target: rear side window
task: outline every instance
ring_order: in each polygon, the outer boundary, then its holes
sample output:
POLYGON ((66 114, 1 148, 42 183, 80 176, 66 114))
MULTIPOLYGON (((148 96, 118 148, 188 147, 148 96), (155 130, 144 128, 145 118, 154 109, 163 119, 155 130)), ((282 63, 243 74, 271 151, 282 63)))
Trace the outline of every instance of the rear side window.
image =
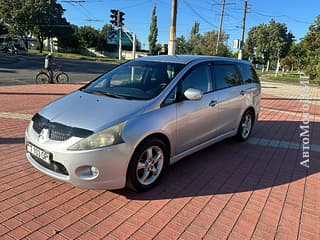
POLYGON ((257 75, 255 71, 251 65, 247 64, 240 63, 239 66, 240 71, 242 76, 242 79, 244 83, 259 83, 259 80, 257 75))
POLYGON ((250 67, 252 74, 253 78, 253 82, 256 83, 260 84, 260 81, 258 76, 254 68, 252 68, 254 67, 250 65, 250 67))
POLYGON ((235 65, 231 64, 215 64, 214 67, 214 75, 216 90, 218 90, 234 86, 240 85, 241 83, 241 78, 237 69, 235 65))

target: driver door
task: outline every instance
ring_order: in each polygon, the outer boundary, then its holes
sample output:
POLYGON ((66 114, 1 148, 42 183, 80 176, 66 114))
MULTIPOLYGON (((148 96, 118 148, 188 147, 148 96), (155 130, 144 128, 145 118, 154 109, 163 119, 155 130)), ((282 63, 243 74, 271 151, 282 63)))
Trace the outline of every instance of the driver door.
POLYGON ((213 90, 213 84, 211 70, 211 62, 196 65, 188 71, 178 86, 178 95, 182 95, 176 105, 177 119, 176 123, 177 129, 177 145, 176 151, 178 154, 207 141, 216 136, 217 124, 215 123, 217 118, 217 107, 218 97, 213 90), (203 93, 203 96, 201 100, 192 101, 185 98, 183 92, 190 88, 200 89, 203 93))

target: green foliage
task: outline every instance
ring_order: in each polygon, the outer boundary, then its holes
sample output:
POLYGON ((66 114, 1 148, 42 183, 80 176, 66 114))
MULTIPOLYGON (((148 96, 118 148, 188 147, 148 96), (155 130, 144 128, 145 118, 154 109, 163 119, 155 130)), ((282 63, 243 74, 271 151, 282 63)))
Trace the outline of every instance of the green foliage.
MULTIPOLYGON (((218 33, 218 32, 214 30, 206 33, 200 34, 200 24, 196 21, 191 29, 190 36, 188 40, 183 36, 181 36, 176 39, 176 54, 188 54, 209 55, 215 55, 215 51, 218 33)), ((229 36, 222 32, 221 42, 219 46, 218 56, 231 56, 232 54, 228 46, 224 42, 228 41, 229 36)))
POLYGON ((188 52, 187 42, 184 36, 183 35, 181 36, 176 38, 176 54, 187 54, 188 52))
MULTIPOLYGON (((203 55, 215 55, 216 48, 216 44, 218 37, 218 31, 212 30, 214 31, 206 32, 200 37, 200 46, 199 53, 203 55)), ((224 41, 225 43, 228 39, 228 35, 222 33, 220 39, 223 40, 219 43, 218 54, 216 55, 221 56, 228 57, 232 54, 229 49, 227 45, 223 44, 224 41)))
POLYGON ((28 37, 31 33, 36 36, 39 41, 40 45, 40 52, 42 52, 43 46, 43 42, 46 38, 51 37, 60 37, 66 32, 65 28, 70 26, 66 20, 63 16, 64 9, 62 7, 56 0, 46 1, 48 0, 40 0, 36 1, 32 0, 0 0, 0 16, 3 20, 9 27, 9 33, 20 35, 27 44, 28 37))
POLYGON ((0 24, 0 35, 5 34, 9 33, 8 32, 8 30, 6 26, 1 23, 0 24))
POLYGON ((199 32, 200 30, 199 26, 200 26, 199 22, 195 21, 195 22, 191 30, 190 36, 188 42, 187 49, 188 47, 188 53, 193 54, 200 54, 200 50, 201 44, 200 42, 201 36, 199 32))
POLYGON ((78 35, 80 42, 81 46, 87 48, 95 48, 98 44, 99 35, 99 31, 90 26, 81 26, 78 31, 78 35))
POLYGON ((69 25, 69 24, 62 30, 64 30, 63 34, 60 35, 58 39, 58 43, 59 51, 64 52, 79 52, 80 48, 79 29, 77 25, 69 25))
POLYGON ((157 49, 157 43, 158 31, 157 22, 156 9, 156 5, 154 5, 152 12, 152 16, 151 21, 149 34, 148 38, 149 44, 149 54, 153 55, 157 54, 158 50, 157 49))
POLYGON ((304 70, 305 68, 307 74, 309 74, 311 79, 316 79, 320 80, 320 14, 316 19, 314 23, 310 25, 309 30, 305 37, 304 38, 301 42, 301 49, 306 53, 303 57, 303 62, 304 70))
POLYGON ((287 31, 287 26, 283 23, 278 23, 273 19, 267 24, 261 24, 252 28, 249 30, 247 39, 244 46, 244 55, 252 60, 262 58, 265 65, 268 61, 275 62, 278 56, 282 58, 287 55, 293 42, 294 38, 293 34, 287 31))
POLYGON ((30 29, 30 14, 29 7, 27 7, 31 4, 30 0, 10 0, 12 1, 4 0, 0 0, 0 18, 6 27, 7 31, 12 34, 20 36, 27 46, 28 34, 30 34, 31 30, 30 29))

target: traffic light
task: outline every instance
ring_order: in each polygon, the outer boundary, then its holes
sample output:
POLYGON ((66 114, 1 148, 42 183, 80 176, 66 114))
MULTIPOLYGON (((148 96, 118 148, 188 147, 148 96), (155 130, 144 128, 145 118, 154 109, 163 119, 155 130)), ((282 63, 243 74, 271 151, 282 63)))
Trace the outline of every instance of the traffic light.
POLYGON ((118 10, 114 9, 112 9, 110 10, 111 14, 111 16, 110 14, 111 19, 110 21, 112 25, 118 25, 118 10))
POLYGON ((126 14, 120 11, 118 11, 118 20, 117 18, 118 22, 118 27, 120 27, 124 26, 124 17, 122 17, 126 14))

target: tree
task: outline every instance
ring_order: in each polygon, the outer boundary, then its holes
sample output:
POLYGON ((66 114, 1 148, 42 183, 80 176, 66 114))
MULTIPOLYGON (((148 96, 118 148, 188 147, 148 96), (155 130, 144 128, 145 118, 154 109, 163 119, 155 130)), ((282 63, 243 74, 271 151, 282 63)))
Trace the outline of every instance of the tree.
POLYGON ((5 26, 6 26, 7 32, 21 37, 25 44, 27 48, 28 46, 28 41, 31 30, 29 5, 31 4, 30 0, 22 1, 24 0, 13 0, 9 1, 5 0, 0 0, 0 18, 5 26))
POLYGON ((190 35, 188 42, 188 53, 191 54, 200 54, 200 42, 201 36, 199 32, 200 30, 199 25, 200 27, 200 23, 196 21, 195 22, 191 30, 190 35))
MULTIPOLYGON (((212 30, 214 31, 206 32, 202 35, 200 35, 200 41, 199 54, 206 55, 214 55, 215 53, 216 44, 218 36, 218 32, 214 30, 212 30)), ((222 32, 221 37, 221 42, 219 45, 218 56, 222 56, 227 57, 231 56, 231 52, 226 44, 222 44, 228 40, 229 36, 222 32)))
POLYGON ((301 42, 297 44, 293 43, 288 53, 281 61, 281 65, 290 70, 292 70, 296 69, 300 71, 306 66, 305 60, 306 52, 304 46, 303 48, 304 43, 301 42))
POLYGON ((310 25, 309 29, 306 35, 302 41, 301 40, 301 45, 300 45, 302 50, 306 52, 303 58, 304 63, 304 67, 306 71, 307 74, 309 74, 311 79, 320 79, 320 14, 316 19, 314 23, 310 25))
POLYGON ((157 22, 156 9, 156 5, 154 5, 152 12, 152 16, 151 21, 149 35, 148 39, 149 41, 149 54, 154 55, 158 53, 157 48, 156 44, 157 44, 158 31, 157 22))
POLYGON ((283 23, 278 23, 274 20, 272 18, 268 25, 266 24, 261 24, 250 29, 248 33, 248 37, 244 47, 248 55, 251 59, 258 58, 263 58, 263 63, 269 66, 269 62, 275 63, 278 57, 282 58, 286 56, 293 42, 294 38, 293 34, 288 31, 286 25, 283 23))
POLYGON ((7 30, 6 26, 1 23, 0 24, 0 35, 5 34, 9 33, 8 32, 8 28, 7 30))
POLYGON ((181 36, 176 38, 176 54, 187 54, 188 52, 188 47, 187 42, 184 36, 183 35, 181 36))
POLYGON ((69 24, 65 27, 60 29, 63 31, 63 34, 59 34, 58 41, 58 43, 59 51, 72 52, 78 52, 80 47, 80 41, 78 31, 79 33, 79 29, 77 25, 69 24))
POLYGON ((81 46, 87 48, 93 48, 97 47, 99 39, 99 31, 90 26, 81 26, 78 32, 81 46))
POLYGON ((13 34, 20 35, 25 42, 27 47, 28 40, 32 33, 36 36, 39 42, 40 48, 41 53, 43 49, 43 43, 46 38, 56 37, 60 37, 66 32, 61 29, 69 27, 67 20, 63 16, 64 10, 60 4, 55 0, 48 1, 46 0, 9 0, 0 0, 0 17, 9 28, 9 32, 13 34))
POLYGON ((44 0, 39 1, 28 5, 28 9, 30 13, 32 26, 31 27, 32 32, 37 38, 39 42, 39 49, 41 54, 43 48, 43 44, 44 40, 48 38, 59 37, 64 34, 63 28, 69 27, 67 22, 63 15, 64 10, 60 4, 55 1, 57 0, 51 0, 48 4, 48 1, 44 0))

